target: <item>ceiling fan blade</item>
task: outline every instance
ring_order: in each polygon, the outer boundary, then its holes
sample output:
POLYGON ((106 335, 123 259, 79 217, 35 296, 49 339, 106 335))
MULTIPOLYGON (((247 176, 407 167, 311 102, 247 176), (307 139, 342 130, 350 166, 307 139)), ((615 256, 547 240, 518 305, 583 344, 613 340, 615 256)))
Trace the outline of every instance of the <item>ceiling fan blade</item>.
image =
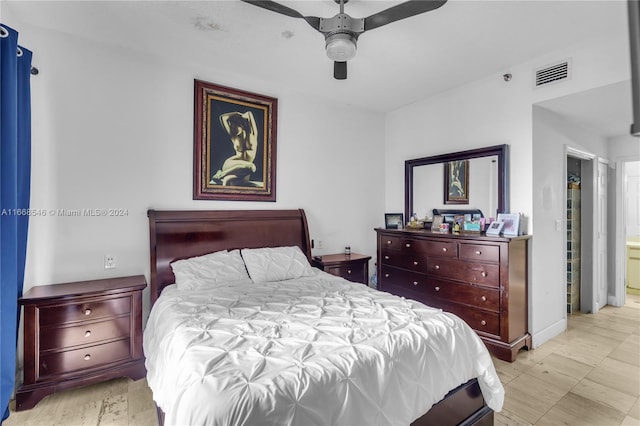
POLYGON ((315 29, 319 31, 320 23, 320 18, 312 16, 305 16, 293 9, 271 0, 240 0, 242 1, 271 11, 285 15, 291 17, 304 19, 306 21, 315 29))
POLYGON ((413 16, 427 12, 438 8, 445 4, 447 0, 409 0, 389 8, 365 18, 364 31, 371 30, 390 23, 413 16))
POLYGON ((343 80, 347 79, 347 62, 341 62, 335 61, 334 64, 334 78, 339 80, 343 80))

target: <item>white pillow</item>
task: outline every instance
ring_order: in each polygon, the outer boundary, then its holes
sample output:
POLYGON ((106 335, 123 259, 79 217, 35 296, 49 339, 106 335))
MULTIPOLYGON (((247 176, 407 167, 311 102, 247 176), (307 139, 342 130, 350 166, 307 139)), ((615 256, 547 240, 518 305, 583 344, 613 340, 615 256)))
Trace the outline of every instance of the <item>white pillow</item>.
POLYGON ((191 258, 175 261, 170 264, 174 274, 176 283, 179 290, 192 290, 208 288, 217 284, 240 281, 249 279, 244 263, 239 250, 227 251, 225 250, 191 258))
POLYGON ((307 258, 298 246, 290 246, 286 247, 282 247, 251 249, 242 249, 241 253, 250 276, 252 280, 256 283, 275 281, 280 281, 307 276, 314 275, 313 269, 309 263, 307 258))

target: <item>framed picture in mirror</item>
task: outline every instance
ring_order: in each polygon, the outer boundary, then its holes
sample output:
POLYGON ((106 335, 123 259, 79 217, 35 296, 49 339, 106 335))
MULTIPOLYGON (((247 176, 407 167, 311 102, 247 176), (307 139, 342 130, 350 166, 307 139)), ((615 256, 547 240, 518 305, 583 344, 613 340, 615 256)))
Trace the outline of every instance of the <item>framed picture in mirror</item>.
POLYGON ((469 160, 457 160, 444 163, 444 179, 445 183, 444 192, 444 204, 469 204, 469 160))

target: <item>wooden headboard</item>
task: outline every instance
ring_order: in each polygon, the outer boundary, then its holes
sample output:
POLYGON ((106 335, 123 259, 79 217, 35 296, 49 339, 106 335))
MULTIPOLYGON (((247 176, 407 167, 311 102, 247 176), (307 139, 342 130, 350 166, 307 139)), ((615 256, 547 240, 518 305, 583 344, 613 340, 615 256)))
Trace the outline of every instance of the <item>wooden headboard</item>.
POLYGON ((172 261, 201 255, 227 249, 258 248, 262 247, 299 246, 311 261, 311 247, 306 216, 302 209, 296 210, 257 210, 177 211, 148 210, 150 241, 150 301, 152 306, 164 287, 175 282, 170 265, 172 261))

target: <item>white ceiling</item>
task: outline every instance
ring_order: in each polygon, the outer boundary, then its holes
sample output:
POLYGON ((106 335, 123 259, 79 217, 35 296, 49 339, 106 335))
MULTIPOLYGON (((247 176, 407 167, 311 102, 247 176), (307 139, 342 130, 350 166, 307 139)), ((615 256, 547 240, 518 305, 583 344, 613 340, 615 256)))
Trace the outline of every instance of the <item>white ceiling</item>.
MULTIPOLYGON (((627 29, 626 0, 591 1, 587 0, 552 1, 548 0, 523 1, 451 0, 439 9, 387 25, 365 33, 359 38, 357 57, 348 63, 348 80, 333 80, 333 63, 324 55, 324 37, 302 20, 274 13, 237 0, 197 1, 30 1, 3 0, 4 6, 21 21, 45 28, 195 64, 284 85, 291 90, 378 111, 389 111, 442 91, 495 73, 502 74, 511 66, 555 50, 607 34, 625 38, 627 29)), ((340 8, 333 0, 285 0, 281 3, 308 15, 332 17, 340 8)), ((401 1, 351 0, 344 10, 353 17, 365 17, 401 1)), ((629 111, 631 102, 615 100, 615 109, 620 104, 629 111)), ((625 117, 625 130, 628 130, 629 118, 625 117)), ((600 101, 596 109, 604 107, 600 101)))

